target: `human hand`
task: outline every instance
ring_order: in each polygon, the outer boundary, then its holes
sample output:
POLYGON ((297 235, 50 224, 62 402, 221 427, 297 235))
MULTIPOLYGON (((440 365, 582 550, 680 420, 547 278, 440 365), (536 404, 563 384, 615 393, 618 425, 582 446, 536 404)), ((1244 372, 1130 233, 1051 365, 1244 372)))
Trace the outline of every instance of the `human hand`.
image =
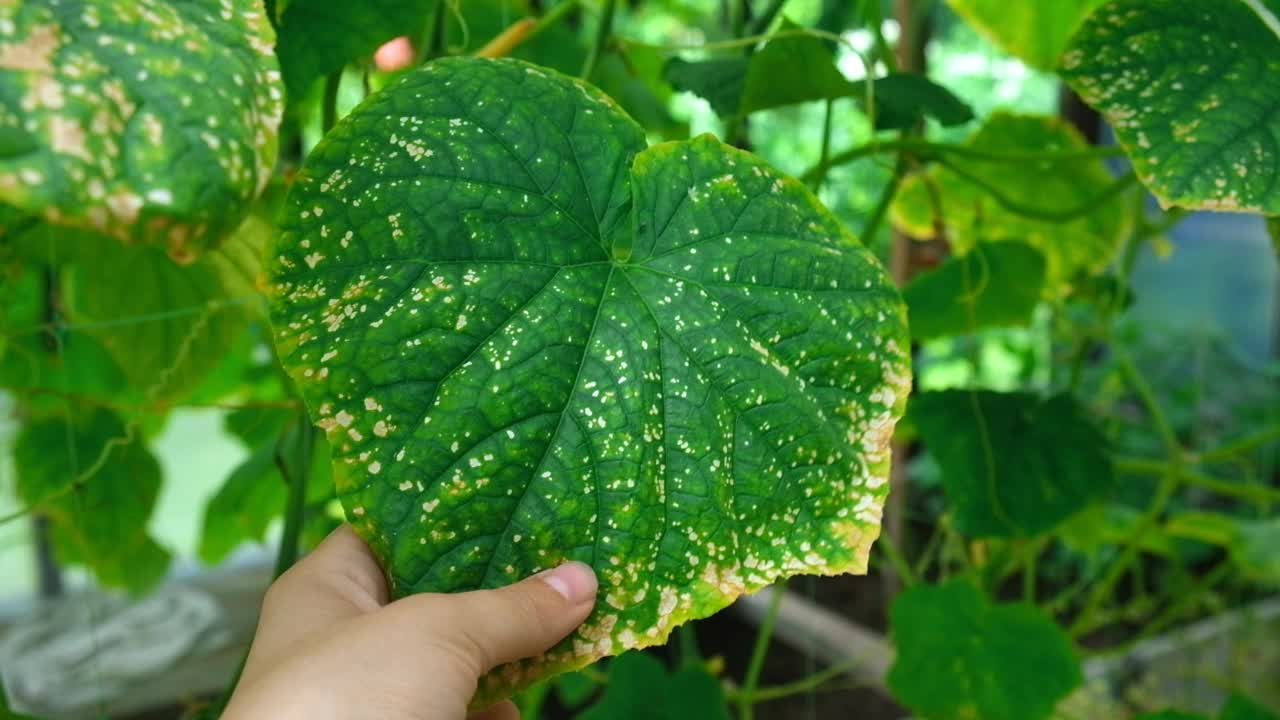
MULTIPOLYGON (((541 653, 566 636, 591 613, 598 585, 589 566, 570 562, 504 588, 453 594, 418 594, 389 603, 385 579, 369 549, 345 524, 272 584, 266 593, 256 634, 241 678, 223 716, 227 720, 289 719, 324 720, 460 720, 464 718, 480 677, 496 665, 541 653)), ((516 707, 508 701, 481 712, 476 718, 503 720, 518 718, 516 707)))

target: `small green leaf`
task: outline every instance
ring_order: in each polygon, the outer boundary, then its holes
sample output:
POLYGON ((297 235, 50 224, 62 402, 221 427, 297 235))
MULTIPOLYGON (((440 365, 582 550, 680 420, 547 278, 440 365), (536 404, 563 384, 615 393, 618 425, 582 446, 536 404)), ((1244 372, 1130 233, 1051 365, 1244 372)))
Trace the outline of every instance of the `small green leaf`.
MULTIPOLYGON (((745 79, 739 110, 743 114, 804 102, 850 96, 860 92, 863 86, 847 79, 837 66, 833 52, 827 41, 811 35, 782 35, 773 38, 752 55, 745 79)), ((796 31, 801 27, 784 19, 781 30, 796 31)))
POLYGON ((1226 548, 1229 552, 1233 561, 1244 575, 1259 582, 1275 583, 1280 581, 1280 555, 1275 551, 1280 545, 1280 518, 1253 520, 1233 517, 1219 513, 1195 511, 1184 511, 1171 516, 1165 526, 1165 532, 1178 537, 1192 539, 1226 548))
POLYGON ((206 506, 197 555, 204 562, 211 565, 220 562, 245 540, 263 541, 270 522, 280 515, 285 506, 287 490, 275 465, 275 442, 268 442, 260 446, 242 463, 234 469, 206 506))
POLYGON ((799 183, 709 136, 646 148, 642 130, 593 87, 523 62, 457 58, 429 63, 372 97, 330 131, 299 174, 285 212, 273 277, 273 317, 279 354, 332 445, 335 482, 353 524, 388 567, 393 594, 500 586, 569 558, 591 563, 600 579, 602 600, 584 625, 548 655, 502 668, 481 683, 485 697, 626 649, 661 643, 676 624, 720 610, 739 595, 794 573, 864 572, 886 489, 889 438, 909 385, 905 309, 884 270, 799 183))
POLYGON ((1041 299, 1045 270, 1044 257, 1033 248, 1018 242, 981 243, 971 253, 950 259, 938 268, 918 276, 903 292, 908 306, 912 337, 921 341, 941 336, 969 333, 985 327, 1026 325, 1041 299))
POLYGON ((277 49, 282 75, 292 103, 303 97, 317 80, 340 70, 349 63, 370 59, 381 45, 401 35, 422 33, 437 0, 364 0, 360 2, 334 2, 330 0, 290 0, 279 12, 279 37, 277 49))
POLYGON ((1000 47, 1033 67, 1043 70, 1053 70, 1074 31, 1104 0, 1042 0, 1030 2, 1009 2, 1005 0, 948 0, 948 4, 963 18, 1000 47))
POLYGON ((930 116, 946 127, 963 124, 973 119, 972 109, 949 90, 922 75, 914 73, 891 73, 874 81, 875 125, 876 129, 908 129, 930 116))
POLYGON ((1033 156, 1086 151, 1089 147, 1074 128, 1059 118, 996 112, 965 143, 972 150, 991 153, 994 157, 957 157, 955 167, 935 166, 924 175, 912 175, 905 180, 890 209, 894 224, 916 238, 935 238, 939 223, 955 253, 966 254, 979 242, 1014 240, 1028 243, 1046 256, 1046 294, 1056 297, 1075 275, 1096 273, 1109 265, 1129 228, 1129 218, 1120 196, 1099 202, 1115 181, 1100 159, 1085 157, 1033 160, 1033 156), (1056 216, 1071 212, 1070 220, 1056 216))
POLYGON ((1044 532, 1110 491, 1115 479, 1104 438, 1069 394, 1042 400, 1032 394, 961 390, 919 393, 913 397, 909 413, 925 444, 942 468, 944 489, 955 512, 957 528, 975 537, 1033 535, 1044 532))
POLYGON ((722 117, 734 117, 738 113, 750 61, 743 57, 719 58, 696 61, 689 61, 676 57, 667 62, 663 70, 663 78, 677 90, 690 92, 707 100, 715 112, 722 117))
POLYGON ((1219 720, 1280 720, 1280 717, 1267 708, 1247 697, 1238 693, 1233 692, 1220 712, 1219 720))
POLYGON ((1049 717, 1058 702, 1082 682, 1080 666, 1069 638, 1041 609, 1026 603, 991 605, 972 585, 961 579, 937 586, 919 585, 900 594, 890 610, 890 632, 898 655, 886 678, 894 697, 920 715, 936 720, 1041 720, 1049 717))
POLYGON ((608 681, 603 695, 597 703, 576 716, 577 720, 728 720, 728 711, 723 691, 718 680, 701 667, 687 667, 669 674, 661 662, 643 653, 631 652, 622 655, 610 663, 608 681))
POLYGON ((14 455, 18 472, 17 491, 23 502, 52 518, 55 542, 62 553, 89 567, 104 584, 140 591, 159 581, 169 565, 169 554, 148 535, 146 529, 161 483, 160 466, 141 441, 117 416, 102 408, 80 410, 71 415, 38 420, 25 426, 15 443, 14 455))
POLYGON ((250 0, 182 2, 92 0, 69 3, 27 2, 0 6, 0 145, 0 202, 56 225, 95 230, 128 243, 145 243, 165 249, 185 262, 219 241, 243 220, 251 200, 266 184, 274 165, 282 106, 279 74, 272 50, 273 32, 260 6, 250 0))
POLYGON ((1166 206, 1280 213, 1280 169, 1276 138, 1280 133, 1280 86, 1273 81, 1280 71, 1280 3, 1275 0, 1112 0, 1094 12, 1074 36, 1062 60, 1061 75, 1086 102, 1100 110, 1115 129, 1116 136, 1130 156, 1138 176, 1166 206))

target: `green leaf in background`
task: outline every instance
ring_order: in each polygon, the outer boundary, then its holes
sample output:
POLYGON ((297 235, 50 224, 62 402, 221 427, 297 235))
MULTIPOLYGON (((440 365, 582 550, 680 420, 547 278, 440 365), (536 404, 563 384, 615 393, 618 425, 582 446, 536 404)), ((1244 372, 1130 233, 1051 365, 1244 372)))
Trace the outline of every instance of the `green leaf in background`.
POLYGON ((1278 720, 1278 716, 1267 708, 1245 696, 1238 693, 1232 693, 1219 713, 1219 720, 1278 720))
POLYGON ((1271 240, 1273 248, 1278 259, 1280 259, 1280 216, 1267 217, 1266 224, 1267 230, 1271 240))
POLYGON ((70 325, 94 337, 110 354, 133 388, 149 402, 177 398, 197 387, 237 344, 251 317, 260 310, 262 302, 256 287, 267 230, 256 217, 251 219, 220 246, 187 265, 176 264, 161 250, 148 246, 122 246, 101 236, 85 233, 42 243, 40 232, 22 241, 47 253, 49 263, 69 268, 64 291, 70 325))
POLYGON ((131 244, 139 242, 163 248, 184 262, 217 243, 244 219, 249 203, 265 185, 274 166, 282 99, 271 28, 259 4, 248 0, 171 3, 158 0, 91 0, 71 3, 25 2, 0 5, 0 128, 5 128, 0 155, 0 202, 56 225, 95 230, 131 244))
POLYGON ((287 489, 275 465, 275 442, 268 442, 257 447, 249 457, 232 471, 223 485, 206 505, 197 554, 201 561, 211 565, 220 562, 245 540, 263 541, 270 522, 280 515, 286 504, 287 489))
MULTIPOLYGON (((662 76, 678 90, 688 91, 706 99, 719 116, 726 118, 805 102, 852 97, 865 107, 867 96, 865 83, 848 80, 839 69, 828 41, 811 35, 782 35, 771 40, 748 59, 740 56, 693 61, 673 58, 666 65, 662 76)), ((931 116, 946 127, 972 120, 972 109, 947 89, 918 74, 891 73, 874 81, 875 127, 879 129, 906 129, 931 116)), ((780 29, 788 32, 803 29, 793 23, 784 22, 780 29)))
POLYGON ((914 73, 890 73, 874 80, 875 127, 882 130, 907 129, 913 127, 927 118, 933 118, 945 128, 966 123, 974 118, 972 109, 949 90, 922 75, 914 73))
POLYGON ((689 92, 705 99, 719 116, 726 118, 738 115, 749 63, 746 57, 717 58, 695 61, 689 61, 676 57, 667 62, 663 70, 663 78, 677 90, 689 92))
POLYGON ((890 209, 894 224, 916 238, 936 237, 935 213, 940 213, 941 227, 956 254, 968 253, 978 242, 1013 240, 1025 242, 1044 254, 1047 265, 1046 293, 1055 297, 1076 274, 1096 272, 1108 266, 1130 226, 1123 198, 1115 196, 1100 202, 1115 181, 1099 158, 1077 157, 1054 160, 1016 159, 1019 154, 1084 152, 1089 147, 1073 127, 1060 118, 996 112, 965 143, 972 149, 1007 156, 999 159, 963 156, 946 166, 933 166, 924 176, 912 175, 905 180, 890 209), (1079 210, 1078 216, 1068 219, 1047 216, 1079 210))
POLYGON ((970 253, 949 259, 940 267, 917 276, 903 292, 908 308, 912 337, 918 340, 969 333, 985 327, 1026 325, 1042 297, 1045 269, 1044 258, 1038 251, 1025 244, 1016 242, 981 243, 970 253))
POLYGON ((1224 514, 1199 511, 1184 511, 1171 516, 1164 527, 1165 532, 1173 536, 1197 540, 1226 548, 1233 561, 1244 575, 1259 582, 1270 583, 1280 582, 1280 553, 1275 552, 1280 545, 1280 518, 1256 520, 1232 517, 1224 514))
POLYGON ((276 51, 291 104, 304 97, 313 83, 353 62, 369 60, 380 45, 408 32, 412 35, 424 31, 437 0, 364 0, 360 2, 335 2, 331 0, 290 0, 280 13, 279 36, 276 51))
MULTIPOLYGON (((1064 544, 1076 551, 1091 554, 1130 542, 1142 520, 1142 514, 1132 507, 1116 503, 1099 503, 1090 506, 1070 517, 1060 525, 1057 531, 1064 544)), ((1144 552, 1169 557, 1175 555, 1175 549, 1168 534, 1153 529, 1141 534, 1140 547, 1144 552)))
POLYGON ((18 471, 17 488, 21 502, 48 516, 53 524, 53 536, 62 558, 85 564, 104 584, 141 592, 159 581, 169 565, 169 555, 146 531, 161 482, 160 466, 133 430, 126 427, 119 417, 106 409, 96 408, 79 410, 68 420, 66 416, 44 418, 25 425, 15 443, 14 455, 18 471))
POLYGON ((1111 490, 1115 476, 1107 452, 1106 440, 1071 395, 1056 395, 1044 401, 1032 394, 966 390, 917 393, 911 400, 910 415, 924 442, 942 468, 944 488, 954 510, 957 528, 966 535, 1003 537, 1034 535, 1048 530, 1111 490))
POLYGON ((893 696, 916 713, 934 720, 1042 720, 1049 717, 1057 703, 1082 682, 1080 666, 1069 638, 1040 608, 1024 603, 993 605, 969 582, 957 578, 942 585, 919 585, 900 594, 890 609, 890 631, 897 655, 886 679, 893 696))
POLYGON ((500 586, 570 558, 593 564, 601 584, 598 608, 578 631, 546 656, 502 668, 481 684, 485 697, 629 648, 661 643, 676 624, 717 611, 739 595, 795 573, 864 572, 886 490, 889 439, 909 383, 905 310, 883 269, 799 183, 709 136, 646 148, 642 130, 589 85, 516 60, 448 59, 427 64, 373 97, 334 127, 299 175, 283 218, 272 305, 279 353, 331 443, 338 492, 356 529, 386 562, 394 594, 500 586))
POLYGON ((554 679, 554 686, 557 697, 562 706, 568 709, 575 709, 587 702, 596 692, 601 685, 584 672, 569 672, 560 675, 554 679))
POLYGON ((1111 0, 1090 17, 1075 35, 1062 61, 1061 75, 1083 99, 1103 113, 1131 158, 1137 174, 1165 206, 1280 213, 1280 153, 1275 142, 1280 133, 1280 85, 1273 81, 1280 73, 1280 3, 1276 0, 1111 0))
POLYGON ((686 667, 669 674, 660 661, 641 652, 629 652, 610 662, 608 680, 601 700, 576 716, 577 720, 728 720, 729 716, 724 693, 718 680, 700 667, 686 667))
POLYGON ((1054 70, 1072 34, 1104 0, 1036 0, 1028 2, 1010 2, 1006 0, 946 0, 952 9, 980 32, 1001 48, 1033 67, 1048 71, 1054 70))
POLYGON ((1211 720, 1207 716, 1197 713, 1187 712, 1171 709, 1166 709, 1157 712, 1145 713, 1135 718, 1135 720, 1211 720))

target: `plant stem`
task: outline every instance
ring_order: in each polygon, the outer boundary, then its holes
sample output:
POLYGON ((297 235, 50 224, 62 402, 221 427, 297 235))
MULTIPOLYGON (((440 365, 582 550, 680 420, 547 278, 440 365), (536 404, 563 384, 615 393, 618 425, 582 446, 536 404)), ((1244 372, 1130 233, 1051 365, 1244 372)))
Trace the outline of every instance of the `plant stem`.
POLYGON ((1275 425, 1199 454, 1198 459, 1205 463, 1225 461, 1236 457, 1255 448, 1280 439, 1280 425, 1275 425))
POLYGON ((579 77, 589 81, 595 69, 607 43, 612 30, 613 17, 615 10, 616 0, 605 0, 604 5, 594 41, 590 49, 579 77))
POLYGON ((769 6, 757 17, 752 22, 750 28, 750 34, 755 35, 764 34, 768 29, 777 15, 787 0, 772 0, 769 6))
MULTIPOLYGON (((823 122, 820 144, 819 166, 825 165, 829 156, 832 127, 834 97, 826 100, 824 111, 823 122)), ((819 177, 810 183, 810 187, 816 192, 821 186, 826 177, 819 177)))
POLYGON ((1048 162, 1116 156, 1122 152, 1119 148, 1112 146, 1095 147, 1085 150, 1049 152, 1027 152, 990 150, 952 143, 943 143, 908 137, 894 140, 874 140, 834 155, 825 163, 817 165, 804 173, 801 177, 806 183, 823 176, 832 168, 870 155, 909 152, 921 159, 932 159, 947 155, 983 161, 1017 163, 1044 161, 1048 162))
POLYGON ((1002 190, 950 160, 945 156, 940 156, 937 161, 952 171, 955 175, 985 192, 1000 205, 1011 212, 1030 218, 1050 222, 1067 222, 1092 212, 1137 183, 1136 173, 1131 172, 1127 173, 1116 180, 1094 196, 1073 207, 1062 210, 1050 210, 1026 204, 1008 195, 1002 190))
POLYGON ((422 50, 419 60, 421 64, 438 57, 443 53, 445 45, 447 11, 446 6, 447 0, 438 0, 432 14, 429 19, 423 40, 420 44, 422 50))
POLYGON ((326 77, 322 105, 322 130, 325 135, 335 126, 337 119, 337 103, 338 93, 342 78, 342 68, 326 77))
POLYGON ((900 581, 908 587, 915 585, 917 580, 912 568, 890 536, 883 532, 877 541, 877 546, 893 568, 900 581))
MULTIPOLYGON (((859 659, 852 659, 829 667, 800 679, 792 682, 778 685, 758 688, 753 692, 752 698, 753 702, 765 702, 784 698, 814 690, 830 680, 857 668, 863 662, 859 659)), ((740 699, 741 689, 728 693, 730 699, 735 700, 740 699)))
POLYGON ((785 581, 773 586, 769 605, 758 629, 752 653, 743 683, 738 696, 739 720, 753 720, 755 696, 760 676, 785 592, 785 581))
POLYGON ((292 443, 286 442, 289 432, 277 447, 275 460, 277 467, 286 481, 288 490, 283 527, 275 565, 274 576, 279 577, 293 565, 298 556, 307 489, 315 439, 315 429, 304 413, 300 418, 296 427, 296 440, 292 443))
MULTIPOLYGON (((885 217, 906 173, 907 162, 904 156, 899 156, 895 164, 893 172, 888 182, 881 192, 880 196, 860 234, 864 243, 869 245, 874 241, 874 237, 885 217)), ((900 287, 905 283, 899 283, 900 287)))
POLYGON ((1225 496, 1261 504, 1269 504, 1280 503, 1280 490, 1259 484, 1239 483, 1214 477, 1184 465, 1178 465, 1160 460, 1121 456, 1113 458, 1114 467, 1119 471, 1142 476, 1162 475, 1174 471, 1186 485, 1203 489, 1225 496))
POLYGON ((1158 433, 1173 463, 1181 465, 1183 461, 1183 451, 1165 414, 1156 400, 1152 390, 1127 353, 1122 349, 1117 348, 1116 357, 1122 371, 1128 378, 1130 383, 1142 402, 1156 427, 1158 433))

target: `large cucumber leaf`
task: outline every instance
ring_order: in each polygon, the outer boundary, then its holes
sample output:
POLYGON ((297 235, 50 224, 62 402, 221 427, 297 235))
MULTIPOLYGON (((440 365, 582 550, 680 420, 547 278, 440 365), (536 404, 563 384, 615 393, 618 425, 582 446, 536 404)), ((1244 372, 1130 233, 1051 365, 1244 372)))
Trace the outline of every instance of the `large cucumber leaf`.
POLYGON ((1044 70, 1054 69, 1073 32, 1103 0, 1044 0, 1024 2, 1010 2, 1006 0, 948 0, 947 4, 974 27, 1002 48, 1029 65, 1044 70))
POLYGON ((1275 80, 1280 71, 1280 0, 1113 0, 1097 10, 1080 28, 1063 57, 1061 74, 1086 102, 1099 109, 1113 126, 1117 137, 1131 157, 1137 174, 1166 206, 1280 213, 1280 87, 1275 80))
POLYGON ((883 269, 799 183, 709 136, 645 149, 643 131, 593 87, 516 60, 449 59, 427 65, 365 101, 325 138, 302 169, 287 204, 274 268, 273 312, 280 355, 330 441, 338 490, 351 521, 386 564, 394 594, 500 586, 570 558, 592 563, 602 584, 597 610, 576 633, 545 656, 503 668, 484 681, 486 697, 607 655, 663 641, 672 628, 789 574, 864 572, 887 490, 888 442, 910 386, 905 308, 883 269))
POLYGON ((260 4, 251 0, 164 2, 160 0, 89 0, 82 2, 25 2, 0 4, 0 206, 11 206, 6 214, 36 216, 54 224, 95 230, 125 241, 165 246, 176 259, 189 260, 233 230, 246 215, 249 201, 265 186, 274 164, 283 97, 273 49, 274 35, 260 4))

